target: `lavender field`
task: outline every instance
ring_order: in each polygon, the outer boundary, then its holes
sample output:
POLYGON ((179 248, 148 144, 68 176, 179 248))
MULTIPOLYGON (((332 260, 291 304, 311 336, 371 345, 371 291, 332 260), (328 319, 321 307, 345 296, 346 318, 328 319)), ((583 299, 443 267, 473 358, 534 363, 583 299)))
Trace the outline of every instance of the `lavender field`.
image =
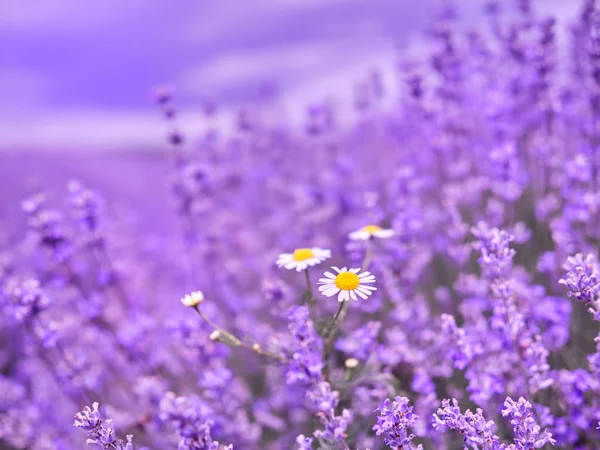
MULTIPOLYGON (((257 81, 257 92, 227 90, 199 102, 176 82, 139 92, 151 77, 123 69, 119 77, 144 81, 119 98, 146 108, 133 120, 104 121, 99 115, 69 114, 71 148, 49 113, 42 128, 31 115, 0 130, 0 450, 71 450, 87 448, 122 450, 467 450, 600 449, 600 4, 594 0, 551 2, 523 0, 477 2, 478 13, 443 1, 428 10, 390 7, 398 18, 386 18, 388 26, 422 27, 414 44, 400 43, 383 68, 365 69, 357 78, 348 70, 349 87, 340 97, 329 91, 316 100, 300 70, 280 85, 234 65, 235 80, 257 81), (574 14, 565 17, 568 2, 574 14)), ((383 2, 348 2, 345 20, 382 12, 383 2)), ((317 20, 308 13, 282 25, 293 36, 302 20, 317 20)), ((270 55, 263 70, 280 71, 280 60, 270 55)), ((332 55, 318 62, 324 69, 337 64, 332 55)), ((356 47, 355 58, 367 61, 369 51, 356 47)), ((323 18, 334 11, 322 5, 323 18)))

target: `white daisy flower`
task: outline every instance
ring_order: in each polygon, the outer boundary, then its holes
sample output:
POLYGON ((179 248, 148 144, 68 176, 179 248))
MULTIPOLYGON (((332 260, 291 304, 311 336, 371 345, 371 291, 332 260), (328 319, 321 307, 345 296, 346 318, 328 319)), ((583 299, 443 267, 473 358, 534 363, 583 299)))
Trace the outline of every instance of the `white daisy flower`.
POLYGON ((331 251, 326 249, 316 248, 301 248, 296 250, 292 253, 284 254, 280 254, 276 264, 280 267, 284 267, 289 270, 295 269, 299 272, 306 269, 307 267, 317 265, 326 259, 331 257, 331 251))
POLYGON ((357 268, 352 269, 332 267, 337 273, 337 276, 330 272, 324 272, 325 278, 318 279, 319 291, 325 296, 330 297, 339 293, 338 298, 338 302, 347 301, 351 298, 358 301, 357 295, 364 299, 371 295, 377 288, 366 284, 375 283, 375 276, 368 272, 359 273, 361 269, 357 268))
POLYGON ((193 307, 197 306, 199 304, 203 301, 204 301, 204 296, 202 292, 200 291, 195 291, 182 297, 180 301, 184 306, 193 307))
POLYGON ((388 238, 394 235, 394 231, 391 229, 384 229, 377 225, 367 225, 358 230, 353 232, 348 235, 351 240, 368 240, 374 237, 379 238, 388 238))

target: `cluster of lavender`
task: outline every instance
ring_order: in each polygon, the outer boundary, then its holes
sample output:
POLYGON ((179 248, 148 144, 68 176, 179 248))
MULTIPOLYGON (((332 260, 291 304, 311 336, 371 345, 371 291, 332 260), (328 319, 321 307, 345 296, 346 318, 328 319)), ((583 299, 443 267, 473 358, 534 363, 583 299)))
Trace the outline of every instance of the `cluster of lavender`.
POLYGON ((518 0, 513 7, 491 1, 480 29, 464 32, 451 8, 441 12, 432 29, 428 57, 401 63, 401 99, 389 108, 386 87, 375 73, 359 86, 353 126, 341 126, 330 104, 310 107, 303 132, 266 124, 251 114, 241 114, 238 130, 226 137, 210 127, 216 111, 207 111, 208 133, 193 145, 179 133, 173 92, 163 89, 156 98, 167 123, 173 174, 170 184, 177 207, 158 205, 164 217, 175 208, 176 220, 148 228, 142 211, 117 213, 100 194, 79 181, 68 183, 65 203, 47 193, 30 196, 21 205, 28 232, 12 233, 7 223, 0 240, 0 449, 73 450, 88 445, 113 450, 338 449, 528 450, 546 448, 589 450, 600 448, 600 263, 600 7, 592 0, 584 0, 577 20, 568 26, 568 40, 560 40, 556 19, 537 16, 529 0, 518 0))

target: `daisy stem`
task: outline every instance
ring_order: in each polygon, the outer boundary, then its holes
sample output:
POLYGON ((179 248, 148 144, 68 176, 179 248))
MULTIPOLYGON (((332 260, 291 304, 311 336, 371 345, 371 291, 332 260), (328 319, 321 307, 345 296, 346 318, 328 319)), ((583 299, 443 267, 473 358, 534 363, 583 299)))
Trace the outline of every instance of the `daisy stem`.
POLYGON ((329 326, 324 333, 324 338, 327 338, 330 334, 336 327, 339 318, 343 310, 345 305, 348 302, 342 301, 340 305, 329 326))
POLYGON ((314 321, 315 316, 314 314, 315 300, 313 296, 309 270, 307 267, 304 271, 305 275, 306 285, 306 301, 307 301, 311 317, 314 321))
POLYGON ((284 360, 285 358, 281 355, 270 352, 264 350, 258 345, 251 345, 244 342, 240 339, 225 330, 217 325, 213 322, 202 312, 200 308, 197 305, 193 307, 204 321, 212 328, 226 335, 230 336, 230 340, 235 342, 226 342, 231 346, 240 346, 262 356, 267 356, 279 360, 284 360))
POLYGON ((366 271, 369 267, 371 263, 373 255, 373 249, 372 242, 370 239, 367 243, 366 247, 365 254, 362 264, 361 271, 366 271))
POLYGON ((200 309, 197 305, 192 307, 206 323, 211 327, 216 330, 220 330, 222 328, 218 326, 207 317, 200 309))
POLYGON ((259 355, 268 357, 282 361, 286 360, 284 359, 286 358, 278 354, 263 350, 260 346, 256 345, 252 345, 242 342, 239 345, 259 355))
MULTIPOLYGON (((343 315, 345 308, 346 301, 342 301, 340 305, 330 324, 326 329, 323 336, 325 339, 329 338, 330 334, 336 330, 340 325, 343 315)), ((368 269, 371 263, 373 254, 372 243, 369 239, 367 242, 364 258, 361 267, 361 271, 364 271, 368 269)), ((326 345, 326 350, 325 354, 327 358, 331 349, 331 345, 334 343, 329 340, 326 345)))

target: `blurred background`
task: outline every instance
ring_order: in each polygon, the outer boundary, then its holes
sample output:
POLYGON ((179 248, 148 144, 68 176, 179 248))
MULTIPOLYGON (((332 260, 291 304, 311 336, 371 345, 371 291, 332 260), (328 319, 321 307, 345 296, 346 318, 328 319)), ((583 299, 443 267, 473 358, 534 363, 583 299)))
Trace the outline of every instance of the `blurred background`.
MULTIPOLYGON (((0 217, 20 217, 19 200, 37 190, 62 191, 68 179, 78 178, 101 191, 111 202, 163 204, 168 192, 164 185, 171 166, 163 161, 168 147, 165 142, 166 125, 153 101, 152 92, 158 85, 174 85, 179 113, 178 126, 191 144, 208 128, 230 132, 240 110, 299 129, 308 105, 324 101, 335 103, 337 118, 351 121, 357 86, 377 70, 385 88, 384 107, 394 108, 394 88, 401 77, 401 61, 425 59, 425 39, 434 16, 446 2, 439 0, 90 0, 21 0, 0 2, 0 178, 2 187, 0 217)), ((568 22, 575 16, 579 2, 567 0, 545 0, 534 3, 538 11, 558 14, 561 21, 568 22)), ((471 27, 483 19, 486 0, 456 1, 462 26, 471 27)), ((144 208, 162 215, 160 208, 144 208)), ((515 10, 511 0, 504 9, 515 10)))
MULTIPOLYGON (((0 2, 0 149, 4 151, 37 151, 118 152, 159 150, 163 148, 164 127, 149 95, 156 85, 169 84, 177 87, 179 105, 183 110, 181 125, 185 134, 191 137, 202 129, 203 110, 209 102, 217 105, 219 121, 227 123, 229 114, 240 108, 277 107, 277 115, 290 123, 297 122, 310 102, 333 99, 338 102, 351 99, 353 86, 373 70, 379 70, 389 90, 393 85, 399 59, 415 58, 423 51, 423 40, 433 15, 445 2, 436 0, 88 0, 21 0, 0 2)), ((536 9, 558 14, 565 22, 575 15, 579 2, 567 0, 536 1, 536 9)), ((482 19, 485 0, 456 1, 465 27, 482 19)), ((515 9, 509 0, 506 9, 515 9)))

